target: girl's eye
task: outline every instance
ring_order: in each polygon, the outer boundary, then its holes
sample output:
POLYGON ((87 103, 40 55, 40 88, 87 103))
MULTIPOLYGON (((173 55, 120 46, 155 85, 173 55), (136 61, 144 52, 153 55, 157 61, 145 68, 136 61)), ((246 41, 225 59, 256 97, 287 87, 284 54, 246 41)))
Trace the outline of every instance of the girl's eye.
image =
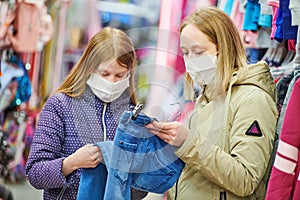
POLYGON ((125 74, 118 74, 117 76, 118 78, 122 78, 125 74))
POLYGON ((203 54, 203 51, 198 51, 200 52, 195 52, 195 55, 199 55, 198 56, 203 54))

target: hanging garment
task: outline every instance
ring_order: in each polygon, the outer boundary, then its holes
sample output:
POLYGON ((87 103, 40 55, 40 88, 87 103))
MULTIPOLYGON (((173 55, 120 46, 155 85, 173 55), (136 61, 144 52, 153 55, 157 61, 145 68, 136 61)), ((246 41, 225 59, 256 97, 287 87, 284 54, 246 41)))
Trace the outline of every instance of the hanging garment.
POLYGON ((10 3, 7 1, 0 1, 0 49, 4 49, 9 47, 11 44, 7 35, 7 33, 11 24, 15 18, 15 14, 11 8, 10 3))
POLYGON ((32 52, 36 51, 40 27, 40 11, 38 6, 36 4, 38 3, 28 3, 23 1, 21 2, 17 2, 16 5, 16 16, 14 22, 14 29, 15 34, 10 32, 9 37, 12 44, 12 48, 17 52, 32 52))
POLYGON ((276 156, 269 182, 267 190, 266 200, 281 199, 298 200, 300 196, 300 156, 299 152, 300 142, 300 125, 299 127, 300 113, 299 99, 300 97, 300 78, 294 84, 291 93, 287 106, 282 127, 276 156))
POLYGON ((0 86, 1 84, 0 91, 0 97, 1 95, 9 84, 13 78, 17 77, 21 77, 24 75, 24 71, 16 65, 14 63, 8 62, 4 60, 1 60, 0 62, 1 68, 3 75, 0 79, 0 86))
POLYGON ((290 0, 289 7, 289 8, 291 12, 291 25, 293 26, 300 25, 300 1, 296 0, 290 0))
POLYGON ((30 98, 32 92, 31 91, 31 82, 29 77, 28 72, 25 68, 25 64, 23 62, 18 56, 14 55, 10 57, 10 62, 16 65, 24 72, 23 76, 21 76, 17 77, 18 85, 18 86, 14 100, 11 103, 10 107, 13 108, 19 105, 24 102, 27 102, 30 98))
POLYGON ((155 120, 145 115, 139 114, 136 118, 132 120, 133 112, 125 111, 121 117, 117 130, 114 141, 106 141, 97 143, 102 152, 107 171, 107 178, 104 192, 103 181, 100 177, 105 177, 105 169, 100 166, 93 169, 83 169, 80 182, 77 200, 92 199, 103 199, 108 200, 119 199, 130 199, 130 187, 145 191, 157 193, 163 193, 173 186, 178 179, 185 165, 174 153, 176 148, 169 145, 150 132, 144 126, 155 120), (101 179, 101 181, 93 181, 101 179))

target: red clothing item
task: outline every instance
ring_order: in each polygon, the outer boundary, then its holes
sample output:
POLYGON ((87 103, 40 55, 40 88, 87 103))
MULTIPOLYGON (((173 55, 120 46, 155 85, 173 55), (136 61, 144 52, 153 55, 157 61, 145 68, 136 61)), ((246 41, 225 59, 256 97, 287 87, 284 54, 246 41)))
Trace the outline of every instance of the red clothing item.
POLYGON ((296 200, 300 199, 300 178, 299 174, 300 166, 300 157, 299 153, 300 143, 300 78, 294 84, 284 117, 284 120, 282 126, 279 143, 275 160, 274 164, 270 178, 267 190, 266 200, 282 200, 284 199, 291 200, 289 199, 296 200))

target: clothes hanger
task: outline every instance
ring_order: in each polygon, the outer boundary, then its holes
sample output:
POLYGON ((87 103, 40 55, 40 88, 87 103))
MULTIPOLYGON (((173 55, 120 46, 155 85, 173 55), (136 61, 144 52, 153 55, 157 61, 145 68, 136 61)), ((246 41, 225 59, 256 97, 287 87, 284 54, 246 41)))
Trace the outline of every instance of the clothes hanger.
POLYGON ((141 111, 144 107, 144 105, 140 103, 138 103, 135 107, 133 111, 132 118, 134 120, 135 120, 137 116, 141 111))
POLYGON ((298 26, 297 37, 296 51, 295 56, 293 60, 293 61, 296 65, 300 65, 300 26, 298 26))
POLYGON ((271 62, 274 57, 276 53, 277 47, 280 44, 275 40, 271 40, 271 42, 270 46, 262 58, 262 60, 264 60, 269 64, 271 62))
POLYGON ((291 52, 288 62, 290 62, 295 58, 296 52, 293 50, 291 50, 291 52))
POLYGON ((288 50, 288 51, 284 59, 281 64, 281 65, 285 65, 292 61, 293 60, 295 55, 295 51, 293 50, 288 50))
POLYGON ((289 62, 289 61, 292 51, 290 50, 289 49, 285 57, 281 63, 281 65, 284 65, 289 62))
POLYGON ((275 69, 271 69, 271 73, 273 74, 274 72, 274 76, 275 76, 281 73, 285 74, 294 71, 294 69, 298 66, 300 66, 300 27, 298 27, 297 38, 296 50, 295 55, 292 60, 292 61, 275 69))
POLYGON ((274 66, 274 59, 276 55, 279 48, 278 49, 278 44, 273 50, 271 55, 270 56, 267 61, 269 65, 270 66, 274 66))
POLYGON ((280 65, 282 61, 285 57, 287 53, 286 42, 286 40, 285 40, 279 44, 277 48, 276 55, 275 53, 274 57, 272 61, 273 61, 273 66, 277 67, 280 66, 280 65))

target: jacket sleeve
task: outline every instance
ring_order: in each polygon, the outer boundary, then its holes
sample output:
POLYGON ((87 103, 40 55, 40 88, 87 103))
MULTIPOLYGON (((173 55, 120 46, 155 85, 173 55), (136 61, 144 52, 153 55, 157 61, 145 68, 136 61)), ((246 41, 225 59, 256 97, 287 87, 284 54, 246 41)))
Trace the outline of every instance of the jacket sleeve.
MULTIPOLYGON (((64 158, 62 154, 63 145, 64 141, 64 133, 63 112, 62 105, 60 101, 57 97, 53 96, 48 99, 45 105, 40 114, 37 125, 26 166, 26 175, 31 185, 38 189, 45 189, 61 187, 67 183, 66 179, 62 173, 62 162, 64 158)), ((71 176, 74 176, 75 173, 73 173, 67 177, 71 180, 71 176)))
MULTIPOLYGON (((292 89, 291 95, 288 102, 286 111, 284 115, 284 120, 282 126, 278 147, 268 186, 266 200, 276 199, 292 199, 292 193, 295 181, 298 177, 300 175, 296 173, 296 168, 299 163, 300 135, 300 78, 295 83, 292 89)), ((297 197, 299 198, 299 193, 297 197)))
POLYGON ((227 141, 229 144, 229 153, 219 146, 214 145, 208 153, 204 157, 200 157, 202 149, 200 148, 206 145, 206 140, 201 134, 201 130, 192 129, 187 139, 181 147, 177 150, 176 154, 188 165, 194 170, 214 183, 238 196, 247 196, 253 193, 256 189, 265 175, 272 152, 276 124, 277 112, 276 104, 269 95, 262 91, 257 89, 250 89, 230 103, 230 110, 231 120, 227 122, 227 141), (256 136, 246 134, 249 128, 256 121, 262 134, 256 136))

